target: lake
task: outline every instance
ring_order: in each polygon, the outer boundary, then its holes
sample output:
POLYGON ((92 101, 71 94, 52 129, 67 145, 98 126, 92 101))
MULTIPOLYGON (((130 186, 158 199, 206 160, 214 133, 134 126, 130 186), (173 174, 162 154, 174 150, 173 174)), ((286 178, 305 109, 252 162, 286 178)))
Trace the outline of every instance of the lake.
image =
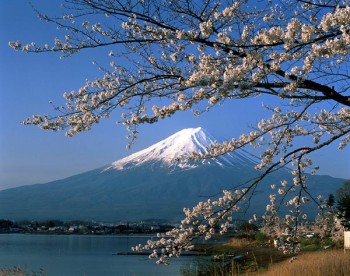
POLYGON ((140 243, 142 244, 151 237, 137 236, 94 236, 72 235, 44 235, 22 234, 2 234, 0 237, 0 268, 8 268, 16 266, 27 272, 33 271, 38 272, 43 269, 48 276, 75 276, 79 275, 90 276, 113 275, 181 275, 181 269, 189 265, 194 257, 187 257, 177 258, 168 266, 160 265, 156 265, 154 260, 148 260, 147 256, 113 255, 113 253, 131 251, 131 247, 140 243))

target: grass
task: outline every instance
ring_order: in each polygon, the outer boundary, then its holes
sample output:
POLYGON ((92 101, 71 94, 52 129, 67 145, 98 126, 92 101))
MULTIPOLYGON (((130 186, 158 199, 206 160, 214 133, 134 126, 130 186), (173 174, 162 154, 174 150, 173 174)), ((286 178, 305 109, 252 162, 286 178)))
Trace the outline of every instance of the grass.
POLYGON ((213 255, 218 254, 226 255, 231 254, 244 256, 244 261, 237 262, 227 257, 221 261, 208 261, 205 263, 198 263, 195 270, 191 269, 187 270, 183 275, 190 276, 194 275, 227 276, 302 276, 350 276, 350 251, 344 253, 343 249, 339 249, 339 245, 330 240, 322 240, 318 238, 301 239, 302 252, 297 255, 286 255, 274 248, 271 243, 266 239, 248 239, 234 238, 225 244, 205 245, 199 245, 196 249, 200 251, 204 251, 213 255), (290 263, 292 257, 297 258, 290 263))
POLYGON ((195 246, 195 250, 208 253, 211 255, 220 255, 224 258, 214 261, 210 260, 204 261, 198 263, 190 269, 187 269, 181 274, 186 276, 203 275, 218 275, 222 276, 227 275, 246 275, 241 273, 254 272, 260 270, 266 270, 271 263, 278 263, 291 257, 286 255, 285 255, 273 247, 266 241, 263 242, 245 238, 234 238, 224 244, 200 244, 195 246), (240 260, 233 260, 230 256, 226 256, 231 254, 244 257, 240 260))
POLYGON ((318 237, 315 237, 311 238, 302 238, 300 239, 301 251, 305 252, 314 251, 319 251, 324 249, 325 248, 341 248, 341 246, 342 246, 340 242, 336 242, 329 238, 327 239, 322 239, 318 237))
POLYGON ((229 240, 225 245, 238 248, 250 247, 251 246, 257 244, 256 242, 250 239, 242 238, 233 238, 229 240))
POLYGON ((305 275, 312 276, 343 276, 350 275, 350 253, 339 250, 327 250, 315 252, 309 252, 300 254, 293 262, 287 261, 280 263, 271 265, 266 272, 255 273, 250 275, 273 276, 294 276, 296 275, 301 276, 305 275))

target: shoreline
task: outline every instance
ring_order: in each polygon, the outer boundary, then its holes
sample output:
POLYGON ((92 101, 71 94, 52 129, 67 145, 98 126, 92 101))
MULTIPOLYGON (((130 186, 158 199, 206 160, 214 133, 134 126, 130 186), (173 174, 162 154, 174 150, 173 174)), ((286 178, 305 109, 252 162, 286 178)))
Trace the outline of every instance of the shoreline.
POLYGON ((152 234, 129 233, 129 234, 122 233, 118 234, 101 234, 85 233, 87 234, 81 233, 60 233, 40 232, 7 232, 9 233, 4 232, 0 234, 1 235, 38 235, 67 236, 85 236, 100 237, 98 236, 104 237, 102 236, 111 237, 115 236, 120 237, 152 237, 157 238, 157 234, 156 233, 152 234))

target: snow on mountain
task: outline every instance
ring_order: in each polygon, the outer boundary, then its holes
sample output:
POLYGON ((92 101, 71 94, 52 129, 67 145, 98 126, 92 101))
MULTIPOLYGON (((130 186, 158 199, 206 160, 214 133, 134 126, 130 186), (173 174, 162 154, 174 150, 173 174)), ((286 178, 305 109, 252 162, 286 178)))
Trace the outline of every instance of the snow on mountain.
POLYGON ((149 162, 152 163, 159 162, 162 166, 186 169, 197 167, 202 164, 225 166, 236 166, 240 164, 247 163, 251 166, 254 162, 247 154, 228 154, 217 158, 195 161, 188 161, 186 157, 188 157, 194 152, 203 154, 208 152, 207 148, 211 145, 215 143, 216 139, 201 127, 196 128, 190 128, 184 129, 157 143, 145 149, 114 162, 107 169, 112 169, 121 170, 141 165, 149 162))

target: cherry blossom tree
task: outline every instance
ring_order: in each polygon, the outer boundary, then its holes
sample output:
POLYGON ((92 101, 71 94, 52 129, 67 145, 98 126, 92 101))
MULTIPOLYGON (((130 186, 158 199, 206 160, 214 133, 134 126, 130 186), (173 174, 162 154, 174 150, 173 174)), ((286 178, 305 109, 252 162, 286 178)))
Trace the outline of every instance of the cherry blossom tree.
POLYGON ((40 19, 58 26, 62 35, 55 38, 51 44, 39 45, 35 43, 23 44, 19 41, 9 42, 10 46, 17 50, 27 52, 60 52, 63 57, 68 57, 86 49, 97 48, 105 49, 111 63, 105 66, 99 65, 103 75, 95 80, 88 80, 78 90, 64 93, 66 104, 56 107, 52 115, 35 115, 23 122, 48 130, 66 130, 66 135, 71 136, 90 129, 102 119, 112 117, 120 111, 121 115, 119 122, 125 124, 130 131, 130 145, 137 137, 137 126, 146 123, 151 124, 184 110, 191 110, 197 116, 226 101, 244 101, 250 98, 276 99, 277 105, 265 106, 272 116, 263 119, 248 133, 211 146, 208 154, 202 155, 194 153, 192 158, 212 158, 249 146, 259 149, 261 162, 255 167, 261 174, 235 191, 227 191, 218 199, 200 203, 192 209, 184 209, 185 216, 181 228, 173 230, 157 241, 136 248, 153 249, 152 257, 160 257, 159 263, 167 262, 167 258, 179 255, 182 250, 190 249, 192 240, 200 236, 210 238, 217 230, 218 224, 221 233, 227 231, 233 212, 239 209, 239 202, 250 198, 256 188, 266 176, 281 168, 291 167, 292 182, 281 179, 281 183, 271 185, 273 204, 266 207, 269 211, 283 204, 293 208, 291 223, 297 224, 302 215, 300 205, 308 200, 323 205, 308 192, 306 171, 315 172, 318 167, 313 165, 310 154, 336 142, 341 150, 350 142, 350 79, 349 70, 350 34, 350 8, 348 0, 281 0, 277 1, 225 0, 178 0, 174 1, 154 0, 65 0, 61 16, 48 16, 38 11, 40 19), (275 205, 277 196, 281 202, 275 205), (302 138, 303 146, 298 143, 302 138))

